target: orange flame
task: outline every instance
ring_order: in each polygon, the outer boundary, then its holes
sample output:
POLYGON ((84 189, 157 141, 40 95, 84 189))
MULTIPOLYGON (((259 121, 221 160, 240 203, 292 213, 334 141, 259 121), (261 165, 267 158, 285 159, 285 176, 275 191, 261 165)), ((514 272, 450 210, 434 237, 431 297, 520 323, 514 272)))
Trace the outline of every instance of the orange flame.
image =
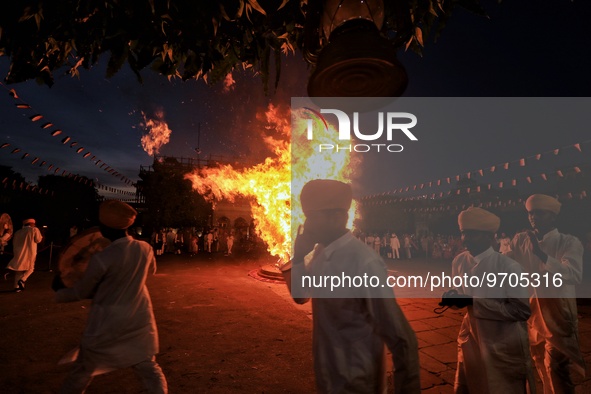
POLYGON ((232 73, 228 73, 225 78, 223 82, 223 87, 222 91, 225 93, 227 93, 235 89, 235 81, 233 78, 232 73))
MULTIPOLYGON (((346 151, 322 156, 315 154, 313 146, 305 139, 306 115, 301 110, 292 113, 294 127, 293 134, 299 138, 290 138, 292 133, 289 112, 270 105, 265 115, 266 128, 275 132, 273 136, 268 135, 263 137, 264 142, 274 155, 261 163, 249 168, 238 170, 229 165, 198 170, 184 176, 192 181, 194 189, 211 201, 227 200, 232 203, 239 196, 247 197, 251 204, 251 212, 256 224, 257 235, 266 243, 271 255, 276 256, 286 262, 291 254, 292 242, 296 234, 292 232, 292 221, 297 224, 304 223, 303 214, 297 198, 304 184, 310 180, 321 178, 347 180, 350 175, 350 153, 346 151)), ((328 133, 337 133, 333 128, 329 127, 328 133)), ((354 215, 350 215, 351 223, 354 215)), ((328 140, 329 135, 323 136, 328 140)))
POLYGON ((151 156, 158 153, 161 147, 169 142, 172 131, 164 120, 164 111, 158 110, 155 115, 155 119, 149 119, 143 111, 141 112, 144 119, 144 123, 141 123, 142 127, 149 130, 148 134, 142 135, 141 140, 142 148, 151 156))

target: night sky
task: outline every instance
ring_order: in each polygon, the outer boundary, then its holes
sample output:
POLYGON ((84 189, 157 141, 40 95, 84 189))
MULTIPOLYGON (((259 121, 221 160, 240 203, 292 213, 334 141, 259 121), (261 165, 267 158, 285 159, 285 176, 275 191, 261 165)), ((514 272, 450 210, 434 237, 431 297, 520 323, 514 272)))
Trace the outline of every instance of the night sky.
MULTIPOLYGON (((46 168, 30 164, 34 157, 117 189, 133 191, 128 185, 102 170, 76 152, 76 148, 81 147, 133 181, 137 180, 140 167, 150 165, 153 159, 141 148, 143 112, 151 116, 157 111, 163 111, 165 120, 172 131, 170 143, 161 148, 160 155, 197 158, 198 130, 200 124, 200 158, 222 154, 226 159, 246 163, 259 163, 267 154, 260 138, 261 124, 255 116, 270 104, 288 106, 292 97, 305 96, 308 67, 297 53, 284 59, 279 88, 265 96, 260 78, 247 71, 233 73, 235 84, 226 92, 223 83, 208 85, 202 81, 169 81, 148 69, 143 71, 144 84, 140 84, 128 67, 123 69, 111 79, 105 79, 106 57, 90 71, 82 70, 79 79, 55 73, 56 84, 52 87, 42 86, 33 81, 0 87, 0 143, 10 143, 10 147, 0 150, 0 164, 10 166, 35 184, 38 176, 49 174, 46 168), (50 136, 50 129, 39 128, 47 120, 64 131, 58 138, 50 136), (66 135, 79 144, 72 148, 59 142, 66 135), (17 109, 15 103, 29 103, 31 110, 17 109), (37 113, 45 118, 33 123, 28 117, 37 113), (15 89, 20 99, 11 98, 7 89, 15 89), (15 146, 22 149, 17 155, 10 153, 15 146), (29 157, 22 159, 22 152, 30 153, 29 157)), ((505 0, 500 4, 494 1, 484 1, 490 20, 457 9, 438 41, 427 40, 423 58, 413 53, 400 53, 400 59, 407 69, 410 81, 405 97, 591 97, 591 31, 588 27, 591 10, 591 2, 580 0, 505 0)), ((366 182, 362 188, 368 195, 513 160, 591 139, 589 128, 583 125, 540 136, 532 129, 520 135, 501 129, 496 133, 479 134, 476 129, 425 139, 418 148, 400 153, 396 168, 388 168, 388 176, 378 182, 366 182)), ((0 76, 8 72, 8 58, 0 58, 0 76)), ((369 161, 361 171, 374 172, 369 161)))

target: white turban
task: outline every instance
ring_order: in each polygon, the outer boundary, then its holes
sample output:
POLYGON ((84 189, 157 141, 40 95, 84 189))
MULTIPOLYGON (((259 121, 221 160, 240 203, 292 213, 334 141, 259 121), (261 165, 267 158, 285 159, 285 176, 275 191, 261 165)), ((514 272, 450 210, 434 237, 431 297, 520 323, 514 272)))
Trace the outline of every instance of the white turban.
POLYGON ((458 222, 460 231, 469 230, 475 230, 496 233, 500 226, 500 218, 492 213, 481 208, 471 207, 461 212, 458 217, 458 222))
POLYGON ((23 225, 31 224, 35 224, 36 223, 35 219, 31 218, 23 220, 23 225))
POLYGON ((126 203, 116 200, 107 200, 102 202, 99 208, 99 221, 106 226, 115 229, 126 229, 132 225, 135 220, 137 213, 135 209, 126 203))
POLYGON ((320 179, 313 180, 305 184, 302 190, 300 197, 303 212, 306 216, 309 212, 330 209, 341 209, 348 211, 352 202, 352 190, 350 185, 339 181, 333 180, 320 179))
POLYGON ((553 197, 547 195, 539 194, 534 194, 527 199, 525 204, 528 211, 537 210, 543 210, 550 211, 556 214, 560 213, 561 204, 558 200, 553 197))

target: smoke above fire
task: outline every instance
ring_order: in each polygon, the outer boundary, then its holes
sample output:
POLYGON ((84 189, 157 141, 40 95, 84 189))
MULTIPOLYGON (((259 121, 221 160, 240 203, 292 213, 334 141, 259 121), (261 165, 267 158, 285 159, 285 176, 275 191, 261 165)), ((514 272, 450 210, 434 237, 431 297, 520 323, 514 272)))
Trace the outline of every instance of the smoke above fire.
POLYGON ((139 124, 148 132, 141 137, 142 149, 151 156, 159 153, 160 148, 169 142, 172 131, 168 126, 164 119, 164 112, 158 109, 155 113, 153 118, 149 118, 142 110, 143 123, 139 124))
MULTIPOLYGON (((252 215, 255 221, 257 235, 265 242, 270 253, 285 261, 289 259, 295 234, 292 233, 292 223, 304 223, 303 216, 297 197, 306 182, 313 179, 323 178, 347 181, 351 175, 350 152, 320 157, 314 154, 313 149, 307 141, 292 138, 292 116, 295 127, 294 133, 305 136, 306 114, 296 111, 290 115, 290 108, 282 108, 270 105, 265 113, 258 116, 263 142, 271 153, 263 162, 247 168, 239 169, 226 165, 198 169, 184 176, 192 182, 193 188, 211 202, 225 200, 233 203, 238 197, 244 197, 250 201, 252 215)), ((331 127, 328 133, 337 133, 331 127)))

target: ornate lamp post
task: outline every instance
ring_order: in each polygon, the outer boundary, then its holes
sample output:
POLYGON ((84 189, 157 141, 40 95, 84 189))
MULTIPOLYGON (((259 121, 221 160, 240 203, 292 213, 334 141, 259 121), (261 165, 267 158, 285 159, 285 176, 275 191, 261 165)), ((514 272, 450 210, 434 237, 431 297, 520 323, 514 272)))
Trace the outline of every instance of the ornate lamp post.
POLYGON ((308 81, 308 94, 312 97, 396 97, 404 93, 408 80, 405 69, 396 57, 396 49, 407 36, 403 29, 410 24, 409 12, 398 0, 390 2, 396 8, 397 20, 394 28, 398 30, 394 39, 387 38, 383 33, 385 14, 384 2, 380 0, 308 0, 309 7, 305 29, 304 58, 316 67, 308 81))

